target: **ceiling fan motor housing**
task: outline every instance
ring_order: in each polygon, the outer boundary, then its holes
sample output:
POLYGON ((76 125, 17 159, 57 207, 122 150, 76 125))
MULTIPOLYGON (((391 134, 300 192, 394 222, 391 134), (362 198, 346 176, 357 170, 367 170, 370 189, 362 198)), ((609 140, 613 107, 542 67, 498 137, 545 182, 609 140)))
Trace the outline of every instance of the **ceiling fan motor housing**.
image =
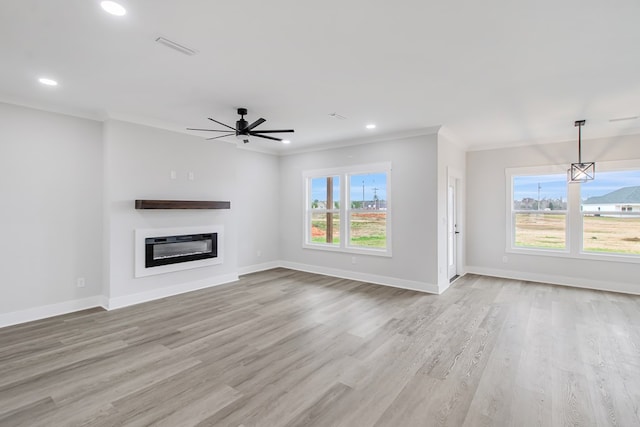
POLYGON ((245 108, 239 108, 238 107, 237 112, 242 117, 237 121, 236 122, 236 136, 240 135, 244 135, 247 134, 246 128, 248 127, 248 123, 244 118, 244 114, 245 116, 248 112, 249 111, 245 108))
POLYGON ((236 121, 236 135, 240 135, 247 134, 247 132, 248 122, 242 118, 241 120, 236 121))

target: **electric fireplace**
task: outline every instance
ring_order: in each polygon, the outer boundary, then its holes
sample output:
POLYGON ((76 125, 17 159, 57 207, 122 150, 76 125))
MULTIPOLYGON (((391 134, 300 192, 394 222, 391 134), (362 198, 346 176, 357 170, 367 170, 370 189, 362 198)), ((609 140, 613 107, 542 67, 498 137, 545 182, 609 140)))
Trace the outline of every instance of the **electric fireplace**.
POLYGON ((146 268, 210 258, 215 258, 217 255, 217 233, 207 233, 205 234, 194 234, 159 237, 151 237, 145 239, 145 266, 146 268))
POLYGON ((200 227, 188 227, 157 229, 135 229, 135 277, 140 277, 220 264, 223 260, 223 226, 202 226, 200 227))

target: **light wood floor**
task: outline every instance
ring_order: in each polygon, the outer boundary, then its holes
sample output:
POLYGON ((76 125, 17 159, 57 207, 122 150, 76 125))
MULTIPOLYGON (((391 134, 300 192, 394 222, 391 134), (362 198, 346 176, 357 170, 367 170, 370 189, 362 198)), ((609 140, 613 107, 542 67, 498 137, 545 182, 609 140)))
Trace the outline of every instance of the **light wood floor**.
POLYGON ((151 425, 174 426, 207 425, 224 426, 491 426, 640 425, 640 297, 468 275, 458 280, 445 294, 438 296, 281 269, 244 276, 240 282, 108 312, 96 310, 0 329, 0 426, 134 426, 151 425))

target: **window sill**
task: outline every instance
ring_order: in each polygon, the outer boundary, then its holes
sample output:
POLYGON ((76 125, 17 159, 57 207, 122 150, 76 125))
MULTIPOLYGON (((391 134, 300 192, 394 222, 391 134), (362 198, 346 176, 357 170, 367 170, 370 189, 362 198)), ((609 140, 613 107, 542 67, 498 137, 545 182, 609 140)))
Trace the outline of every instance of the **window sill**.
POLYGON ((332 252, 348 253, 353 254, 367 255, 392 258, 391 250, 384 249, 371 249, 363 248, 345 247, 347 248, 320 244, 313 244, 305 243, 301 246, 305 249, 308 249, 332 252))
POLYGON ((504 252, 508 253, 522 255, 555 257, 582 260, 613 262, 640 264, 640 256, 619 254, 610 254, 602 253, 584 252, 574 253, 564 250, 550 250, 531 248, 509 248, 504 252))

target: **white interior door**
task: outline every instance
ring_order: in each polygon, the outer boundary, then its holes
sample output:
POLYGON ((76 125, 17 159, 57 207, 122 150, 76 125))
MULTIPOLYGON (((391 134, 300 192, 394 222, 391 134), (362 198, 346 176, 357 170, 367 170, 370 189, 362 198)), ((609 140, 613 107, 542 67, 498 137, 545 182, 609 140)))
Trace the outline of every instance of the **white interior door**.
POLYGON ((457 223, 458 219, 457 212, 457 188, 456 179, 450 176, 449 178, 447 199, 448 201, 448 219, 447 223, 448 237, 448 277, 451 279, 458 275, 457 268, 457 254, 458 250, 457 246, 458 244, 457 237, 459 233, 457 223))

